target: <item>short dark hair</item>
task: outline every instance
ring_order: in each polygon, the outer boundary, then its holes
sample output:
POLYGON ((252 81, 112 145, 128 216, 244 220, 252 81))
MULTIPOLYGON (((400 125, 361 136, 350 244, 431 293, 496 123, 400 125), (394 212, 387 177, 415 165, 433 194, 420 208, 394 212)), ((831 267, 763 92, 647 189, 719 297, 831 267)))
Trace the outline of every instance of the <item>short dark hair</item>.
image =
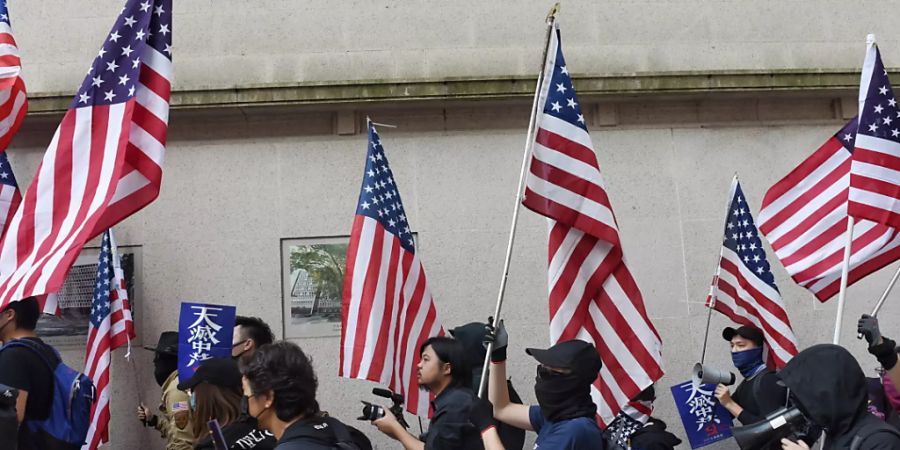
POLYGON ((471 372, 466 359, 466 353, 461 343, 453 338, 445 336, 436 336, 428 339, 420 346, 419 352, 420 356, 428 346, 431 346, 440 361, 444 363, 449 363, 451 367, 451 386, 467 386, 471 384, 471 372))
POLYGON ((9 303, 3 311, 11 310, 15 312, 15 320, 17 328, 33 331, 36 327, 41 314, 40 307, 36 297, 30 297, 9 303))
POLYGON ((274 340, 274 336, 269 325, 257 317, 241 316, 237 316, 235 320, 235 326, 240 326, 242 334, 245 337, 253 340, 257 347, 272 343, 274 340))
POLYGON ((280 341, 260 347, 242 369, 242 374, 247 380, 254 395, 264 394, 270 391, 274 392, 274 405, 276 414, 279 419, 286 422, 299 417, 309 417, 319 413, 319 406, 315 398, 318 383, 311 360, 296 344, 286 341, 280 341))

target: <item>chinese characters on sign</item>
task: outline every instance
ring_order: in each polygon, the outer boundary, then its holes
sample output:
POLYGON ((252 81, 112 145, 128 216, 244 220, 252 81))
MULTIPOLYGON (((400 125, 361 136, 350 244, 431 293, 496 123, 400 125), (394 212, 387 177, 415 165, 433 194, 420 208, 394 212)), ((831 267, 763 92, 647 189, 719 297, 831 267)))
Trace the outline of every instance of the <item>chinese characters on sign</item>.
POLYGON ((696 449, 713 443, 731 437, 732 417, 728 411, 718 403, 713 394, 715 386, 711 384, 705 384, 694 387, 693 382, 689 381, 671 387, 673 397, 681 418, 692 449, 696 449))
POLYGON ((235 320, 236 310, 235 306, 189 303, 182 303, 179 324, 178 372, 180 380, 187 380, 197 370, 199 363, 207 359, 218 357, 230 358, 233 330, 235 320))

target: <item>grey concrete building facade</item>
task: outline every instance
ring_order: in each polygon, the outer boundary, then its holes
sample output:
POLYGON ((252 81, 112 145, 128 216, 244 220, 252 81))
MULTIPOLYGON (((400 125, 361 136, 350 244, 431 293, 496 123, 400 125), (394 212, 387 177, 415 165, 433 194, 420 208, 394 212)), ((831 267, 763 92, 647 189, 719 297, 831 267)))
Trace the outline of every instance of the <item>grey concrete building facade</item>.
MULTIPOLYGON (((169 143, 160 198, 116 227, 118 242, 138 252, 136 296, 137 345, 152 344, 160 332, 177 328, 178 302, 188 300, 237 305, 239 314, 257 315, 271 324, 278 338, 285 336, 283 242, 299 238, 341 237, 349 234, 365 158, 364 117, 398 127, 380 129, 445 328, 491 315, 501 274, 532 94, 540 60, 548 2, 253 1, 191 0, 174 4, 174 80, 169 143)), ((620 227, 626 258, 643 293, 650 316, 662 336, 666 376, 658 383, 656 411, 677 434, 684 435, 667 388, 688 378, 703 343, 706 311, 703 305, 717 260, 730 178, 737 171, 755 215, 765 190, 813 151, 853 115, 867 32, 877 34, 886 67, 900 67, 900 34, 888 5, 874 2, 803 1, 659 0, 620 2, 565 1, 560 16, 562 40, 620 227)), ((117 0, 10 2, 10 15, 21 52, 31 111, 8 153, 21 186, 27 186, 61 116, 121 5, 117 0)), ((546 286, 546 223, 540 216, 522 210, 504 313, 511 336, 509 373, 527 401, 533 401, 534 362, 522 349, 548 345, 546 286)), ((149 352, 136 350, 133 364, 114 353, 111 436, 113 449, 162 449, 162 441, 134 418, 135 405, 158 398, 149 352)), ((322 408, 352 423, 362 400, 371 400, 372 383, 337 378, 339 337, 292 338, 314 357, 322 408)), ((792 282, 767 246, 768 254, 801 346, 832 340, 836 299, 823 304, 792 282)), ((855 318, 871 308, 897 266, 893 264, 850 288, 841 339, 870 375, 877 364, 855 337, 855 318)), ((708 361, 730 368, 729 350, 718 334, 728 320, 714 313, 708 361)), ((885 335, 900 335, 900 304, 892 297, 882 313, 885 335)), ((83 344, 63 347, 65 359, 75 367, 83 365, 83 344)), ((367 423, 357 422, 380 448, 397 448, 367 423)), ((732 441, 717 447, 737 448, 732 441)))

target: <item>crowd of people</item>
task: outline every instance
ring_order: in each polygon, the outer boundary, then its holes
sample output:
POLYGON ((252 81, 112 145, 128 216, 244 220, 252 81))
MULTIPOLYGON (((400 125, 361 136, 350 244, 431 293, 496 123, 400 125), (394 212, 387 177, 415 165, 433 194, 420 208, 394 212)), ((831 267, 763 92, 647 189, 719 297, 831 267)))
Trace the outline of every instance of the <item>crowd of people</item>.
MULTIPOLYGON (((433 416, 424 435, 411 434, 388 407, 371 424, 406 450, 456 449, 519 450, 524 447, 526 430, 537 433, 535 449, 669 450, 682 443, 652 412, 655 390, 652 385, 634 397, 610 423, 601 427, 596 419, 597 408, 590 391, 603 365, 595 346, 579 339, 560 342, 546 349, 528 348, 525 352, 536 360, 535 394, 537 405, 524 405, 505 372, 509 337, 502 320, 497 327, 475 322, 452 329, 447 337, 433 337, 422 343, 417 371, 417 382, 432 395, 433 416), (488 380, 482 380, 481 365, 489 343, 491 350, 488 380), (479 399, 476 393, 484 381, 487 395, 479 399)), ((238 316, 233 335, 232 357, 204 360, 188 380, 179 380, 177 366, 178 332, 162 332, 153 350, 154 377, 161 390, 158 408, 138 405, 136 415, 140 422, 159 431, 167 450, 219 449, 211 425, 217 423, 227 449, 323 450, 327 449, 366 450, 373 448, 366 434, 323 411, 317 398, 318 381, 311 358, 295 343, 275 340, 270 327, 259 318, 238 316)), ((744 378, 734 392, 722 384, 715 389, 715 398, 743 425, 759 424, 790 408, 798 410, 804 420, 787 436, 780 435, 756 448, 793 450, 810 448, 824 436, 827 448, 855 450, 900 449, 900 394, 891 381, 900 378, 896 343, 882 334, 876 317, 862 316, 857 329, 868 341, 868 350, 884 369, 880 378, 867 379, 855 358, 841 346, 821 344, 803 350, 777 373, 766 366, 763 333, 754 327, 725 328, 721 336, 730 344, 733 364, 744 378)), ((59 435, 56 424, 59 368, 65 366, 58 353, 34 333, 40 313, 36 298, 10 303, 0 314, 0 431, 0 448, 53 450, 81 447, 59 435)))

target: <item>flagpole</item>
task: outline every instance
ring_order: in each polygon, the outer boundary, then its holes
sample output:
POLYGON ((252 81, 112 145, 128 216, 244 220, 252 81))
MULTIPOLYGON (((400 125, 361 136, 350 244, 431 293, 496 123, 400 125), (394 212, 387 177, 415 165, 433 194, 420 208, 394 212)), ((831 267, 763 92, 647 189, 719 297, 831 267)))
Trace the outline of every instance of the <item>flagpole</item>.
POLYGON ((848 280, 848 276, 851 253, 853 228, 855 220, 853 216, 848 216, 848 224, 846 233, 846 241, 844 251, 842 267, 840 288, 833 339, 833 344, 838 345, 840 340, 840 331, 844 310, 848 280))
MULTIPOLYGON (((724 256, 724 245, 720 245, 720 254, 717 263, 713 283, 710 288, 708 310, 706 327, 700 362, 702 365, 705 361, 705 357, 709 335, 709 331, 711 320, 712 311, 717 299, 719 282, 719 278, 721 273, 721 262, 724 256)), ((734 196, 734 192, 738 179, 737 171, 735 172, 733 178, 726 207, 726 218, 725 222, 727 223, 732 201, 734 196)))
MULTIPOLYGON (((560 8, 560 4, 556 3, 548 14, 546 19, 547 27, 541 69, 537 81, 527 134, 523 159, 520 174, 505 260, 497 301, 493 317, 493 325, 499 326, 501 310, 507 283, 519 212, 521 206, 524 188, 526 171, 532 154, 537 114, 541 89, 544 81, 546 66, 552 34, 555 28, 556 17, 560 8)), ((482 368, 480 384, 478 390, 478 398, 484 398, 487 383, 490 358, 494 343, 489 342, 482 368)))
POLYGON ((899 266, 890 282, 884 291, 881 297, 873 309, 871 314, 873 317, 877 315, 897 281, 900 276, 900 268, 899 266))

